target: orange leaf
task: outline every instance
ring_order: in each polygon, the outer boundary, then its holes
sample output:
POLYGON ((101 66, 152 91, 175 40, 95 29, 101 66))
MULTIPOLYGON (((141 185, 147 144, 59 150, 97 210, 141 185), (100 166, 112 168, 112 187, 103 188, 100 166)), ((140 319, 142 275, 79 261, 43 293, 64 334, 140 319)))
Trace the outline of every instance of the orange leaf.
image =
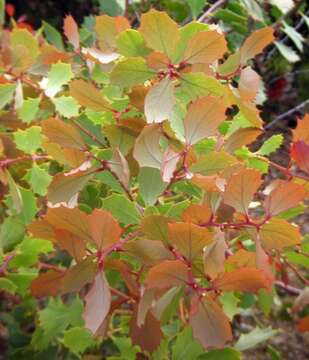
POLYGON ((197 100, 189 106, 188 112, 184 121, 185 136, 187 144, 192 145, 205 138, 216 134, 219 125, 225 118, 225 114, 226 108, 225 103, 223 98, 218 97, 206 96, 208 97, 203 97, 197 100))
POLYGON ((65 250, 77 261, 81 261, 82 259, 86 254, 86 246, 84 241, 77 236, 70 232, 64 229, 56 229, 55 232, 55 237, 57 244, 61 249, 65 250))
POLYGON ((179 223, 168 224, 168 234, 169 240, 181 253, 187 260, 192 261, 197 257, 195 256, 201 255, 202 251, 205 246, 213 241, 213 237, 211 232, 207 228, 196 225, 192 223, 178 222, 179 223))
POLYGON ((91 83, 81 79, 79 80, 74 80, 70 82, 69 87, 71 96, 76 99, 81 106, 87 107, 94 111, 107 111, 111 110, 110 106, 100 91, 91 83))
POLYGON ((309 144, 309 114, 306 114, 303 118, 298 120, 296 129, 294 130, 293 131, 293 139, 295 142, 300 141, 302 141, 306 143, 307 144, 309 144))
POLYGON ((238 291, 256 293, 262 288, 269 290, 271 284, 266 277, 262 269, 251 268, 239 268, 239 269, 221 274, 214 280, 212 284, 214 288, 223 291, 238 291))
POLYGON ((260 227, 260 232, 259 232, 262 244, 265 249, 268 250, 274 249, 279 250, 284 249, 282 248, 293 246, 301 243, 301 235, 297 227, 289 223, 285 220, 277 218, 272 218, 270 221, 260 227))
POLYGON ((253 70, 249 67, 247 67, 242 70, 241 70, 239 83, 238 87, 241 98, 245 101, 254 101, 258 93, 260 86, 260 76, 253 70))
POLYGON ((228 270, 232 270, 245 267, 247 268, 250 267, 256 268, 256 255, 254 252, 250 252, 244 249, 240 249, 226 259, 225 263, 226 267, 228 270))
POLYGON ((231 177, 228 182, 225 191, 223 195, 223 200, 225 204, 232 206, 236 210, 241 213, 247 214, 249 205, 252 200, 254 195, 261 184, 261 176, 259 172, 255 170, 249 169, 243 169, 231 177))
POLYGON ((32 234, 33 237, 45 239, 49 240, 54 241, 55 237, 54 227, 45 220, 41 219, 37 219, 27 226, 28 231, 32 234))
POLYGON ((88 222, 88 216, 83 212, 77 208, 70 209, 63 207, 53 208, 48 209, 47 213, 43 219, 50 224, 56 229, 63 229, 68 231, 75 235, 79 238, 85 241, 91 241, 91 237, 88 222))
POLYGON ((192 327, 194 338, 198 340, 206 350, 211 347, 219 348, 223 348, 226 343, 232 340, 232 333, 230 324, 228 318, 217 303, 209 296, 205 296, 200 299, 196 297, 192 300, 190 316, 190 324, 192 327))
POLYGON ((78 50, 80 41, 78 27, 74 19, 71 15, 69 15, 65 17, 64 22, 64 33, 67 38, 74 48, 74 50, 78 50))
POLYGON ((64 273, 60 271, 59 272, 54 270, 50 270, 48 271, 40 274, 37 278, 32 281, 30 288, 31 288, 31 292, 34 297, 38 298, 46 296, 55 296, 61 293, 62 284, 63 276, 64 278, 64 273))
POLYGON ((271 27, 264 27, 264 28, 257 30, 250 35, 245 41, 240 50, 241 54, 241 61, 240 59, 241 64, 245 65, 249 59, 251 59, 263 51, 263 49, 274 41, 274 29, 271 27))
POLYGON ((122 230, 118 223, 118 221, 107 211, 99 209, 95 209, 92 213, 88 218, 89 225, 90 229, 90 233, 94 243, 97 245, 98 250, 102 250, 115 242, 119 241, 122 230))
POLYGON ((182 214, 182 220, 186 222, 190 222, 194 224, 200 224, 207 223, 210 219, 212 215, 212 211, 211 210, 207 205, 191 204, 190 206, 186 208, 182 214))
POLYGON ((190 40, 187 45, 184 55, 184 61, 185 61, 191 64, 201 63, 205 63, 210 64, 217 60, 221 58, 227 50, 227 46, 226 41, 224 35, 219 33, 216 31, 203 31, 195 34, 190 40))
POLYGON ((207 192, 219 192, 224 190, 225 181, 226 180, 215 175, 211 176, 205 176, 198 174, 194 174, 194 175, 191 180, 191 182, 207 192))
POLYGON ((291 155, 294 160, 301 170, 302 170, 309 174, 309 145, 305 143, 302 141, 298 141, 294 143, 293 144, 291 150, 291 155))
POLYGON ((309 315, 306 316, 300 320, 297 324, 297 330, 301 332, 308 332, 309 330, 309 315))
POLYGON ((271 192, 266 198, 264 202, 264 206, 268 215, 276 215, 284 211, 294 207, 298 205, 298 203, 304 199, 306 195, 306 192, 303 186, 289 181, 289 182, 281 180, 277 180, 271 184, 275 187, 271 192))
POLYGON ((235 150, 240 148, 245 145, 247 145, 253 142, 261 133, 261 129, 260 129, 252 127, 248 128, 241 128, 237 130, 228 137, 225 142, 224 147, 226 151, 230 153, 234 153, 235 150))
POLYGON ((178 260, 166 260, 155 266, 151 268, 146 278, 145 283, 148 288, 156 288, 160 289, 167 288, 175 286, 180 286, 185 285, 187 281, 187 277, 188 269, 186 265, 182 262, 178 260))
POLYGON ((95 334, 100 327, 103 323, 105 319, 109 312, 111 303, 111 294, 108 283, 103 272, 98 272, 93 283, 91 288, 85 297, 86 302, 83 314, 83 318, 85 322, 85 327, 95 334))

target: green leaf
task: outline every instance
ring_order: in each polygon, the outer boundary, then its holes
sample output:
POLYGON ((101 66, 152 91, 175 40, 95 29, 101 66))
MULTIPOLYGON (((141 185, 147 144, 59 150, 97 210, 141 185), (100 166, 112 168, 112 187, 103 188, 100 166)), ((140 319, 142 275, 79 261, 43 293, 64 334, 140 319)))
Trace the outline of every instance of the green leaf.
POLYGON ((241 0, 241 2, 247 10, 249 16, 253 18, 255 20, 262 22, 264 21, 263 12, 261 6, 260 6, 258 1, 254 0, 241 0))
POLYGON ((2 26, 4 24, 5 18, 5 0, 0 0, 0 25, 2 26))
POLYGON ((78 354, 83 353, 86 349, 94 344, 91 333, 87 329, 80 327, 74 327, 64 332, 63 343, 70 351, 76 354, 78 354))
POLYGON ((152 168, 148 167, 141 167, 138 178, 139 188, 140 193, 147 206, 155 204, 156 201, 159 194, 161 194, 166 187, 166 184, 162 180, 161 175, 159 169, 152 168))
POLYGON ((182 75, 180 79, 181 91, 185 93, 191 101, 199 97, 208 95, 221 96, 225 96, 226 90, 222 84, 217 80, 214 77, 208 76, 203 73, 196 72, 198 73, 189 73, 182 75))
POLYGON ((266 289, 260 289, 258 295, 258 302, 259 306, 263 312, 265 316, 268 316, 270 314, 272 303, 273 305, 274 291, 268 292, 267 292, 264 290, 266 289))
POLYGON ((17 130, 14 134, 14 138, 17 148, 29 154, 34 154, 41 146, 42 141, 41 132, 41 128, 38 126, 34 126, 30 127, 25 130, 17 130))
POLYGON ((224 292, 219 298, 220 303, 223 305, 223 309, 226 315, 232 320, 234 316, 240 312, 240 308, 238 306, 240 299, 235 296, 233 292, 224 292))
POLYGON ((128 58, 118 63, 113 69, 110 75, 110 79, 112 84, 117 85, 121 87, 131 87, 138 84, 142 84, 156 74, 153 70, 149 69, 144 59, 139 57, 134 57, 132 58, 128 58))
POLYGON ((264 143, 257 152, 258 154, 263 155, 268 155, 279 149, 279 148, 282 144, 283 140, 283 136, 280 134, 276 134, 278 135, 274 135, 265 141, 264 143))
POLYGON ((34 163, 31 169, 26 176, 26 180, 28 181, 34 192, 35 193, 42 196, 45 196, 47 192, 47 189, 49 185, 52 180, 52 176, 49 175, 47 170, 42 167, 41 167, 34 163))
POLYGON ((37 98, 29 98, 25 100, 24 101, 21 107, 18 111, 18 115, 21 120, 25 123, 28 124, 32 122, 36 117, 39 110, 39 106, 41 98, 39 97, 37 98))
POLYGON ((198 358, 198 360, 240 360, 241 358, 241 354, 237 351, 233 349, 229 348, 224 348, 226 349, 218 350, 214 350, 210 351, 203 355, 198 358))
POLYGON ((11 260, 10 264, 10 268, 27 267, 34 265, 37 262, 39 254, 46 254, 53 250, 53 246, 51 242, 47 240, 27 237, 18 245, 17 250, 17 255, 11 260))
POLYGON ((186 327, 179 333, 178 333, 177 337, 172 349, 172 360, 197 360, 198 356, 204 353, 202 346, 196 341, 194 341, 191 327, 186 327))
POLYGON ((1 109, 6 105, 10 103, 13 98, 16 86, 15 84, 0 84, 0 109, 1 109))
POLYGON ((307 255, 307 254, 298 253, 294 251, 290 250, 289 250, 285 252, 285 256, 289 262, 294 264, 297 265, 302 266, 307 269, 309 268, 309 259, 307 255))
POLYGON ((39 316, 40 324, 44 331, 45 336, 52 338, 63 333, 63 332, 69 325, 76 326, 82 326, 83 322, 82 318, 83 304, 79 298, 75 298, 70 305, 64 305, 62 301, 58 298, 55 299, 51 298, 49 302, 47 307, 43 310, 39 312, 39 316))
POLYGON ((196 19, 198 16, 202 11, 207 2, 206 0, 186 0, 186 1, 190 7, 193 18, 196 19))
POLYGON ((68 118, 78 116, 80 107, 78 103, 73 97, 69 96, 60 96, 62 97, 55 98, 52 100, 55 106, 57 112, 61 115, 68 118))
POLYGON ((62 37, 60 33, 52 26, 46 22, 44 20, 43 22, 43 31, 47 41, 53 45, 61 51, 64 51, 64 47, 62 37))
POLYGON ((172 111, 176 101, 174 93, 174 87, 172 81, 168 78, 164 79, 152 87, 147 94, 145 100, 145 110, 144 110, 147 122, 148 123, 159 123, 170 118, 172 111))
POLYGON ((28 292, 30 284, 37 275, 37 271, 38 270, 34 269, 20 268, 22 269, 19 269, 18 273, 10 273, 6 276, 10 281, 14 283, 17 288, 16 292, 22 296, 25 296, 28 292))
POLYGON ((303 49, 303 43, 305 40, 301 34, 293 27, 288 25, 284 20, 283 23, 283 30, 286 34, 292 41, 299 51, 302 51, 303 49))
POLYGON ((20 188, 16 183, 12 177, 9 171, 5 170, 5 172, 8 182, 10 195, 12 199, 12 204, 16 214, 18 214, 22 211, 23 207, 23 201, 21 193, 20 188))
POLYGON ((49 201, 53 204, 65 203, 70 204, 71 202, 75 203, 77 199, 77 195, 94 175, 94 172, 84 171, 80 171, 71 175, 67 175, 63 173, 59 173, 53 177, 53 179, 49 186, 48 191, 47 197, 49 201))
POLYGON ((121 54, 128 57, 136 57, 140 56, 144 57, 145 56, 149 53, 149 48, 148 50, 146 46, 144 40, 142 36, 138 31, 131 29, 121 32, 117 39, 117 47, 120 53, 121 54))
POLYGON ((19 219, 26 225, 30 223, 33 219, 37 212, 36 199, 32 191, 25 189, 21 187, 20 190, 22 198, 23 203, 23 207, 21 212, 18 216, 19 219))
POLYGON ((4 252, 5 252, 9 251, 13 249, 15 245, 22 241, 24 236, 25 228, 23 224, 18 218, 14 217, 10 217, 5 219, 0 228, 0 245, 4 252))
POLYGON ((101 12, 110 16, 117 16, 122 15, 124 14, 125 6, 125 0, 107 0, 109 1, 103 0, 99 0, 100 10, 101 12))
POLYGON ((256 345, 269 339, 278 333, 278 331, 274 330, 270 327, 265 328, 261 328, 257 327, 249 333, 245 334, 242 334, 234 346, 236 350, 241 351, 242 351, 255 347, 256 345))
POLYGON ((0 289, 8 292, 12 294, 16 294, 15 293, 17 289, 17 286, 10 280, 6 278, 0 278, 0 289))
POLYGON ((218 152, 214 151, 206 155, 202 155, 195 164, 192 165, 190 169, 193 172, 198 173, 204 175, 214 175, 223 170, 227 167, 237 163, 236 158, 227 153, 223 151, 218 152))
POLYGON ((37 38, 31 34, 31 32, 25 29, 14 28, 12 32, 11 33, 11 46, 14 48, 21 46, 24 46, 28 51, 27 55, 29 55, 33 63, 34 63, 39 54, 39 47, 37 38))
POLYGON ((63 85, 67 84, 74 76, 73 71, 72 73, 71 65, 66 63, 59 62, 55 64, 52 64, 51 69, 48 74, 46 87, 45 88, 45 94, 49 97, 53 97, 61 90, 63 85))
POLYGON ((140 221, 140 214, 137 209, 134 203, 129 200, 126 196, 117 194, 113 194, 103 200, 103 208, 111 212, 113 216, 125 225, 134 224, 138 224, 140 221))
POLYGON ((300 58, 298 54, 290 47, 282 43, 275 41, 274 43, 277 48, 283 57, 287 60, 292 63, 294 63, 300 60, 300 58))

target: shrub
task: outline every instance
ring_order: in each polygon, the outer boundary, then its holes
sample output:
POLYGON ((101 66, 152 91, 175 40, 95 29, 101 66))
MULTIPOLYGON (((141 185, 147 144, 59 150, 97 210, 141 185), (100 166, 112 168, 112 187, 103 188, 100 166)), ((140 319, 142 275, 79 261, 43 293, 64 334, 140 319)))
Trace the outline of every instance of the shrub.
MULTIPOLYGON (((297 226, 288 220, 303 212, 302 202, 307 195, 309 174, 308 151, 308 116, 304 118, 294 132, 291 147, 291 160, 286 168, 269 160, 267 156, 281 147, 282 135, 273 135, 255 152, 246 147, 264 132, 256 103, 260 86, 260 77, 250 66, 252 59, 274 40, 271 26, 256 30, 245 41, 237 52, 230 55, 224 35, 217 26, 192 22, 181 28, 163 12, 152 10, 142 16, 139 30, 132 29, 124 17, 97 16, 95 20, 95 33, 80 31, 71 15, 64 19, 64 33, 68 41, 67 51, 61 51, 37 33, 16 27, 2 30, 0 102, 2 110, 1 157, 2 223, 0 238, 3 249, 0 286, 21 299, 23 311, 36 317, 34 333, 23 324, 23 343, 11 352, 15 356, 39 352, 60 343, 76 355, 98 347, 103 336, 105 356, 111 353, 110 338, 119 349, 121 358, 134 358, 139 351, 156 359, 185 357, 195 359, 210 349, 220 349, 235 342, 231 325, 232 318, 243 307, 253 306, 256 298, 262 303, 271 303, 276 284, 284 288, 287 282, 285 264, 302 277, 294 264, 305 265, 302 253, 308 245, 304 242, 297 226), (270 166, 277 168, 283 174, 280 179, 264 183, 270 166)), ((238 357, 237 350, 227 349, 218 352, 227 359, 238 357)), ((265 339, 275 332, 256 329, 254 337, 265 339)), ((245 350, 242 336, 234 349, 245 350)))

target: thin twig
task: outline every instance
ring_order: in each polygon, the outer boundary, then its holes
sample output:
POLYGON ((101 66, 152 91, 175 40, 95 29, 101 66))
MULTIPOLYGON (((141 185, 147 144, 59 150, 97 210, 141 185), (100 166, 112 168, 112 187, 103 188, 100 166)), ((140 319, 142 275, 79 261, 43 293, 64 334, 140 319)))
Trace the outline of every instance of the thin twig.
POLYGON ((286 117, 289 116, 305 107, 308 103, 309 105, 309 99, 307 99, 300 104, 293 108, 279 115, 273 120, 269 123, 266 125, 264 129, 266 130, 270 128, 275 124, 286 117))
POLYGON ((219 8, 224 6, 227 1, 228 0, 218 0, 218 1, 211 5, 198 19, 199 22, 208 23, 208 22, 212 16, 215 11, 219 8))
POLYGON ((293 295, 299 295, 302 291, 301 289, 294 287, 290 285, 288 285, 281 281, 275 281, 275 285, 280 288, 288 292, 293 295))
POLYGON ((106 145, 93 134, 90 132, 80 124, 74 119, 71 119, 71 120, 76 127, 85 134, 89 137, 95 142, 102 147, 105 148, 106 145))

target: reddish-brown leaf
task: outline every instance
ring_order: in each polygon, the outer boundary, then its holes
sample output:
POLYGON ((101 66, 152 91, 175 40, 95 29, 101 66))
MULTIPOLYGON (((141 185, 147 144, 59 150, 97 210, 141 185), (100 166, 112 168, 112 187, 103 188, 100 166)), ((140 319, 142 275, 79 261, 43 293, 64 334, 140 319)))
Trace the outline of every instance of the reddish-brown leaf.
POLYGON ((85 144, 79 132, 73 126, 62 121, 58 119, 52 118, 48 118, 50 119, 45 120, 41 123, 43 133, 51 142, 59 144, 61 147, 74 149, 85 150, 85 144))
POLYGON ((73 46, 74 50, 78 50, 80 41, 78 28, 77 24, 74 19, 71 15, 69 15, 65 17, 64 22, 64 33, 67 38, 69 41, 73 46))
POLYGON ((47 222, 57 229, 63 229, 68 231, 72 233, 81 239, 85 241, 91 241, 91 237, 87 214, 86 214, 77 208, 70 209, 63 207, 53 208, 48 209, 47 213, 44 218, 47 222))
POLYGON ((86 302, 83 314, 83 318, 85 322, 85 327, 95 334, 100 327, 103 323, 105 319, 109 312, 111 304, 111 294, 108 282, 107 281, 103 272, 98 272, 91 287, 91 288, 85 297, 85 302, 86 302))
POLYGON ((86 254, 86 245, 84 240, 72 233, 64 229, 55 229, 55 240, 54 240, 61 249, 65 250, 77 261, 81 261, 82 259, 86 254))
POLYGON ((137 307, 135 307, 129 326, 129 333, 132 340, 133 344, 139 345, 143 351, 153 352, 159 347, 160 343, 163 338, 163 334, 161 330, 160 323, 152 314, 152 313, 148 311, 143 324, 139 326, 137 324, 137 307))
POLYGON ((226 183, 225 179, 221 178, 216 175, 206 176, 198 174, 194 174, 194 175, 191 180, 191 182, 207 192, 219 192, 224 190, 225 183, 226 183))
POLYGON ((93 261, 93 257, 88 257, 79 263, 70 268, 66 271, 62 280, 62 294, 73 292, 78 292, 87 284, 93 282, 94 277, 97 271, 97 264, 93 261))
POLYGON ((228 318, 217 303, 209 296, 205 296, 200 299, 197 297, 193 298, 191 306, 190 320, 190 324, 192 327, 194 338, 198 340, 203 346, 206 349, 213 347, 218 348, 223 348, 226 343, 232 340, 232 333, 230 324, 228 318))
POLYGON ((178 260, 167 260, 151 268, 145 281, 148 288, 156 288, 160 289, 167 288, 175 286, 180 286, 185 285, 187 281, 187 277, 188 269, 186 265, 182 262, 178 260))
POLYGON ((277 218, 273 218, 265 224, 261 226, 259 234, 260 234, 260 238, 263 246, 266 250, 276 249, 277 250, 282 250, 283 248, 293 246, 301 243, 301 235, 297 227, 289 223, 285 220, 277 218))
POLYGON ((231 177, 228 182, 225 191, 223 195, 223 200, 225 204, 232 206, 236 210, 241 213, 246 214, 248 210, 249 205, 253 199, 253 195, 254 195, 261 184, 261 176, 259 172, 255 170, 251 169, 243 169, 231 177))
POLYGON ((268 214, 273 216, 278 214, 284 211, 294 207, 305 198, 306 192, 303 186, 289 181, 277 180, 272 183, 273 189, 270 193, 266 198, 264 202, 264 206, 267 213, 268 214))
POLYGON ((103 250, 105 248, 118 241, 119 241, 122 230, 116 219, 112 216, 110 212, 103 210, 99 209, 95 209, 92 213, 88 218, 90 233, 93 241, 97 246, 99 250, 103 250))
POLYGON ((54 176, 52 181, 48 188, 47 199, 53 206, 57 205, 64 205, 71 208, 75 207, 77 203, 77 198, 79 193, 88 182, 94 175, 94 171, 89 171, 79 171, 75 173, 71 174, 59 173, 54 176))
POLYGON ((196 225, 192 223, 180 222, 178 223, 168 224, 168 234, 169 240, 181 253, 185 258, 191 262, 199 255, 201 255, 204 247, 213 241, 213 235, 207 228, 196 225))
POLYGON ((207 31, 205 32, 199 32, 194 35, 190 40, 187 45, 184 55, 184 61, 185 61, 191 64, 204 63, 211 64, 216 60, 221 58, 227 50, 227 46, 226 41, 224 35, 219 33, 216 31, 207 31))
POLYGON ((53 226, 43 219, 37 219, 39 220, 35 220, 30 224, 29 224, 27 228, 30 233, 31 233, 33 237, 45 239, 53 241, 55 240, 55 234, 53 226))
POLYGON ((241 250, 237 250, 234 254, 230 256, 226 259, 225 264, 226 268, 230 271, 231 270, 242 268, 247 268, 251 267, 256 268, 256 256, 255 252, 250 252, 244 249, 239 249, 241 250))
POLYGON ((256 293, 262 288, 269 290, 271 285, 264 273, 263 270, 249 267, 251 268, 242 268, 229 272, 224 273, 219 275, 212 283, 215 288, 222 291, 238 291, 256 293))
POLYGON ((133 256, 137 258, 146 266, 153 266, 165 260, 169 260, 173 259, 173 257, 163 244, 162 241, 158 241, 145 239, 140 239, 138 240, 134 240, 127 243, 124 247, 125 251, 133 256))
POLYGON ((217 134, 218 125, 225 119, 225 114, 226 108, 224 98, 208 96, 207 97, 203 97, 197 100, 189 106, 188 112, 184 121, 185 136, 187 144, 192 145, 205 138, 217 134))
POLYGON ((291 151, 291 155, 293 159, 299 167, 302 170, 309 174, 309 145, 302 141, 296 141, 292 146, 291 151))
POLYGON ((225 255, 228 248, 224 237, 224 233, 220 232, 216 232, 214 236, 214 242, 208 245, 205 250, 203 260, 204 258, 204 269, 206 274, 212 278, 216 277, 219 273, 224 272, 225 255))
POLYGON ((37 278, 32 281, 30 288, 31 288, 31 292, 34 297, 38 298, 46 296, 55 296, 61 293, 62 289, 62 281, 64 276, 64 272, 60 271, 50 270, 40 274, 37 278))

